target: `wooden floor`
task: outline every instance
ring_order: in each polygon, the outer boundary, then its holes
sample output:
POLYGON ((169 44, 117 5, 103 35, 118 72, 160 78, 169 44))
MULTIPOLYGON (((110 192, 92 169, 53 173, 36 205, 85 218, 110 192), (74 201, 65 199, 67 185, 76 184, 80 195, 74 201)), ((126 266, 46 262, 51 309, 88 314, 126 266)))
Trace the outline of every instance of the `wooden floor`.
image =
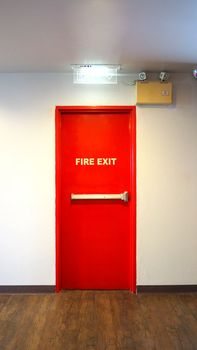
POLYGON ((197 349, 197 294, 143 294, 133 295, 126 291, 67 291, 57 294, 36 294, 0 295, 0 350, 7 350, 121 350, 147 350, 151 349, 166 350, 183 350, 197 349))

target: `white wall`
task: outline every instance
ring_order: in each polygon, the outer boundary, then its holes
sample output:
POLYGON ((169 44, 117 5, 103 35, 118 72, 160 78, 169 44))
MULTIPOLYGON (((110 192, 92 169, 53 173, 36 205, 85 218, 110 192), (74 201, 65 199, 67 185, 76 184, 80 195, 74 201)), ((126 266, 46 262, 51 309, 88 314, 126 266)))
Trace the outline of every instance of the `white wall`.
POLYGON ((168 108, 138 108, 138 128, 137 132, 138 146, 138 178, 138 214, 137 218, 138 226, 138 284, 144 285, 153 284, 197 284, 197 157, 197 82, 186 75, 177 75, 175 79, 176 88, 175 93, 175 105, 168 108))
MULTIPOLYGON (((129 78, 124 77, 118 86, 88 86, 72 85, 72 76, 64 74, 0 74, 0 242, 0 285, 55 284, 55 142, 54 113, 55 105, 131 105, 135 104, 134 87, 127 85, 129 78)), ((197 225, 195 201, 197 193, 196 179, 197 175, 197 123, 196 110, 197 82, 185 74, 173 76, 176 87, 175 105, 171 107, 139 107, 137 111, 137 149, 138 215, 137 221, 138 261, 138 284, 197 284, 196 268, 197 264, 197 250, 196 229, 197 225)))

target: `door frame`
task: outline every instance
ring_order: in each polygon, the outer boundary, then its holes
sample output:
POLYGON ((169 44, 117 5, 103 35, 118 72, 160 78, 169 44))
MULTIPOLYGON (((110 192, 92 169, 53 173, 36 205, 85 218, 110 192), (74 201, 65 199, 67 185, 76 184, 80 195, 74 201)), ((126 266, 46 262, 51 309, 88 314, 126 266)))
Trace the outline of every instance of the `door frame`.
POLYGON ((130 162, 131 178, 131 191, 132 195, 131 206, 131 218, 130 237, 131 245, 130 268, 130 291, 136 294, 136 107, 134 106, 57 106, 55 112, 55 153, 56 158, 55 167, 56 173, 55 177, 56 181, 56 210, 55 208, 56 219, 56 285, 55 289, 58 293, 61 289, 61 121, 63 116, 65 117, 66 114, 75 113, 114 113, 129 113, 131 120, 130 138, 131 156, 130 162))

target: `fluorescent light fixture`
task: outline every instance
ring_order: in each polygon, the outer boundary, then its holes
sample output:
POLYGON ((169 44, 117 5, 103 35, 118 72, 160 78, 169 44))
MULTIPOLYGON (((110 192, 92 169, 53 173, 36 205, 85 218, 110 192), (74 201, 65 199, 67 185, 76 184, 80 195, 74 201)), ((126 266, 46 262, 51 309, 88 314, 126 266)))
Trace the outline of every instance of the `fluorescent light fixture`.
POLYGON ((79 64, 73 64, 71 66, 73 70, 73 83, 78 84, 117 84, 117 73, 120 68, 120 65, 113 65, 91 64, 83 65, 79 64))

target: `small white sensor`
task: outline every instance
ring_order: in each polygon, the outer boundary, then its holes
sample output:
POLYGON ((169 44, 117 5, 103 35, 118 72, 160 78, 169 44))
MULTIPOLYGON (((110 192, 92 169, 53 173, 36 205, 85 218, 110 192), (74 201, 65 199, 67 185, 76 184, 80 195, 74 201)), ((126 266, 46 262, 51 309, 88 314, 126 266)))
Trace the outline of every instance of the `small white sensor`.
POLYGON ((169 73, 165 72, 160 72, 159 77, 160 81, 163 82, 168 80, 169 78, 169 73))
POLYGON ((139 80, 143 81, 147 79, 147 74, 144 72, 140 72, 139 75, 139 80))
POLYGON ((193 72, 193 76, 196 80, 197 78, 197 69, 194 69, 193 72))

